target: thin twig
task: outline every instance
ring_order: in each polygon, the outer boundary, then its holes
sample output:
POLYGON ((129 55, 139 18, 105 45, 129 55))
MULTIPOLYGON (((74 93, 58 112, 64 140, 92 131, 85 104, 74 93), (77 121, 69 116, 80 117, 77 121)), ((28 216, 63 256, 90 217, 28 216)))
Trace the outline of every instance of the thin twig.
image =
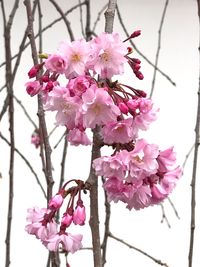
POLYGON ((79 0, 79 5, 80 17, 80 21, 81 31, 84 38, 86 37, 84 30, 83 19, 83 11, 81 3, 81 0, 79 0))
POLYGON ((58 4, 53 0, 49 0, 54 6, 61 16, 67 28, 70 38, 71 42, 72 41, 74 40, 74 36, 70 23, 66 17, 64 13, 58 4))
MULTIPOLYGON (((155 65, 140 51, 136 46, 131 39, 129 41, 137 53, 150 65, 154 68, 155 68, 155 65)), ((130 35, 127 30, 123 22, 123 20, 120 12, 118 7, 117 5, 116 11, 117 9, 117 13, 119 20, 119 21, 127 37, 130 37, 130 35)), ((170 77, 157 67, 156 66, 156 70, 162 75, 174 86, 176 86, 176 84, 170 77)))
POLYGON ((106 9, 108 5, 108 3, 106 3, 98 13, 97 17, 94 23, 92 30, 92 32, 95 32, 96 28, 97 25, 100 20, 100 18, 102 14, 106 9))
POLYGON ((184 170, 186 164, 189 158, 189 157, 191 154, 195 146, 194 143, 189 150, 185 157, 185 159, 182 165, 182 169, 184 170))
POLYGON ((160 205, 162 212, 162 216, 161 223, 163 223, 165 221, 168 227, 171 228, 171 226, 167 217, 165 211, 163 204, 160 204, 160 205))
MULTIPOLYGON (((45 191, 41 183, 37 174, 34 170, 28 159, 15 147, 15 149, 14 147, 16 153, 21 157, 29 168, 31 172, 32 172, 35 177, 36 181, 38 184, 45 198, 47 198, 46 192, 45 191)), ((0 133, 0 138, 6 142, 10 147, 11 145, 11 144, 1 132, 0 133)))
POLYGON ((152 81, 152 85, 150 93, 150 98, 152 98, 154 90, 155 83, 156 79, 157 69, 159 57, 159 55, 161 47, 161 40, 162 30, 163 26, 166 13, 169 0, 166 0, 163 11, 160 24, 158 32, 158 44, 156 54, 154 66, 155 66, 154 69, 153 77, 152 81))
POLYGON ((189 267, 192 267, 193 261, 193 256, 194 238, 196 219, 196 185, 197 171, 198 157, 198 153, 200 142, 200 0, 197 0, 198 13, 199 25, 199 48, 198 46, 199 54, 199 80, 198 89, 197 96, 198 94, 197 111, 196 119, 195 132, 194 152, 193 167, 191 185, 191 214, 190 233, 190 241, 189 250, 188 261, 189 267))
POLYGON ((168 198, 167 198, 175 214, 178 219, 180 219, 180 217, 177 210, 175 206, 169 196, 168 198))
POLYGON ((167 264, 162 262, 161 260, 157 259, 144 251, 130 244, 119 238, 115 236, 111 233, 110 232, 109 237, 110 237, 119 242, 123 244, 131 249, 133 249, 137 251, 143 255, 149 258, 155 262, 156 263, 162 266, 169 267, 167 264))
POLYGON ((37 129, 37 125, 36 124, 31 118, 22 102, 14 95, 14 98, 16 102, 17 102, 24 112, 25 115, 31 123, 33 125, 34 129, 37 129))
MULTIPOLYGON (((64 141, 63 150, 61 164, 61 172, 60 177, 59 190, 62 186, 64 181, 65 173, 65 166, 66 158, 67 154, 68 142, 67 138, 65 137, 64 141)), ((65 135, 66 136, 68 132, 68 130, 66 130, 65 135)))
MULTIPOLYGON (((43 27, 42 32, 45 32, 46 31, 57 23, 62 20, 62 17, 59 17, 49 24, 47 26, 43 27)), ((66 16, 72 12, 80 6, 78 3, 77 5, 75 5, 64 13, 65 17, 66 16)), ((28 43, 24 45, 24 51, 28 46, 29 48, 30 42, 26 42, 28 43)), ((14 59, 18 56, 18 53, 11 57, 12 61, 14 59)), ((0 64, 0 68, 4 66, 5 65, 5 61, 0 64)), ((4 85, 0 88, 0 92, 7 86, 5 85, 4 85)), ((35 38, 36 40, 39 36, 39 33, 35 34, 35 38)), ((85 5, 85 1, 81 3, 81 5, 85 5)), ((35 6, 35 3, 34 4, 35 6)), ((34 15, 34 12, 33 13, 34 15)))

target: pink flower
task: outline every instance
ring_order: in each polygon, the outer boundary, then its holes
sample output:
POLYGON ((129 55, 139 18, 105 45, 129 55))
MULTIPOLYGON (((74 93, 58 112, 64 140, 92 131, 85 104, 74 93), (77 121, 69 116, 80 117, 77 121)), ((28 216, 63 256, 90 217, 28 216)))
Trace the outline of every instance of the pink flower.
POLYGON ((92 83, 94 83, 91 78, 90 76, 79 76, 73 79, 70 79, 68 84, 67 87, 69 90, 72 96, 77 95, 75 96, 79 96, 81 97, 84 92, 89 88, 92 83))
POLYGON ((93 54, 91 56, 91 60, 89 66, 90 69, 94 70, 95 73, 99 74, 101 78, 110 78, 114 75, 122 74, 124 70, 124 63, 127 61, 124 56, 127 54, 127 49, 125 44, 121 41, 118 33, 113 33, 111 34, 107 33, 103 33, 97 37, 94 38, 91 42, 91 50, 93 54))
POLYGON ((59 52, 66 58, 68 63, 68 67, 66 71, 65 72, 67 78, 72 78, 80 75, 84 75, 85 73, 86 68, 86 64, 88 60, 90 52, 88 44, 84 39, 80 39, 82 40, 77 40, 70 43, 71 42, 62 43, 59 48, 59 52))
POLYGON ((120 111, 118 107, 113 103, 112 99, 108 93, 107 92, 107 91, 102 88, 98 88, 96 85, 92 85, 82 96, 83 102, 82 109, 84 126, 87 128, 87 127, 91 128, 95 128, 96 125, 102 125, 107 123, 110 121, 116 121, 118 116, 120 115, 120 111))
POLYGON ((73 210, 69 208, 68 208, 67 212, 64 213, 62 218, 61 225, 65 228, 70 226, 73 220, 73 210))
POLYGON ((157 159, 159 151, 158 148, 158 146, 154 144, 148 144, 145 139, 139 139, 141 140, 137 140, 135 146, 134 150, 129 153, 130 160, 129 163, 130 175, 134 177, 136 173, 136 177, 138 175, 137 171, 139 170, 137 169, 141 169, 148 173, 148 175, 152 174, 157 172, 158 168, 158 163, 156 159, 157 159))
POLYGON ((74 211, 73 216, 73 223, 76 225, 83 225, 85 224, 86 216, 85 207, 82 202, 83 201, 78 201, 77 206, 74 211))
POLYGON ((33 96, 39 93, 42 87, 39 82, 40 81, 32 81, 28 82, 25 84, 27 93, 31 96, 33 96))
POLYGON ((121 144, 127 143, 133 140, 136 136, 136 132, 134 131, 133 122, 132 118, 129 118, 125 120, 121 120, 116 122, 112 122, 108 123, 103 127, 101 132, 103 136, 104 143, 108 144, 117 143, 123 143, 121 144))
POLYGON ((61 194, 56 194, 55 196, 51 198, 48 204, 49 209, 58 210, 62 205, 64 199, 63 198, 61 194))
POLYGON ((61 246, 63 250, 69 252, 73 253, 82 248, 82 242, 81 244, 82 239, 82 235, 78 234, 79 235, 73 235, 69 233, 61 233, 63 234, 58 234, 48 240, 47 247, 50 251, 56 251, 60 248, 58 247, 61 246))
POLYGON ((53 54, 49 56, 45 61, 45 66, 47 70, 61 74, 65 72, 68 66, 68 64, 66 60, 62 55, 58 54, 53 54))
POLYGON ((115 177, 119 178, 119 180, 125 179, 125 177, 127 169, 127 164, 126 160, 128 156, 128 151, 124 150, 123 151, 116 153, 115 156, 106 156, 98 158, 93 161, 93 168, 94 168, 97 175, 100 175, 106 177, 104 178, 115 177))
POLYGON ((38 64, 34 66, 29 70, 28 74, 29 78, 37 77, 36 76, 41 67, 41 64, 38 64))
POLYGON ((160 110, 154 108, 153 104, 151 99, 142 98, 138 98, 138 99, 128 101, 127 104, 131 111, 134 116, 134 118, 135 126, 142 130, 147 130, 152 122, 156 120, 157 116, 157 112, 160 110))
POLYGON ((175 164, 176 160, 176 155, 174 151, 173 152, 173 147, 171 147, 163 151, 160 151, 159 155, 157 159, 159 166, 159 170, 160 172, 164 172, 168 171, 169 168, 175 164))
POLYGON ((71 145, 76 145, 74 146, 83 145, 91 145, 91 142, 88 137, 85 131, 82 131, 77 128, 73 128, 75 129, 70 130, 67 136, 67 138, 71 145))
POLYGON ((42 241, 45 246, 48 241, 48 239, 54 237, 57 233, 57 225, 55 221, 53 219, 53 221, 48 223, 45 225, 40 225, 42 226, 38 228, 36 235, 36 237, 42 241))

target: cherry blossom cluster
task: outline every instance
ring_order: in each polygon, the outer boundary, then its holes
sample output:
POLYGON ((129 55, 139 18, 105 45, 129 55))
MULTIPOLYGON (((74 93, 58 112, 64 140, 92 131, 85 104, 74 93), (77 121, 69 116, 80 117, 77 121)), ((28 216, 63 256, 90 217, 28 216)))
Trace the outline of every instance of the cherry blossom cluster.
POLYGON ((85 207, 81 198, 81 191, 84 187, 84 183, 80 180, 71 180, 66 183, 55 196, 51 198, 48 204, 48 208, 41 208, 37 207, 29 208, 28 211, 26 230, 30 235, 35 235, 37 239, 40 239, 43 245, 50 251, 56 251, 60 249, 66 251, 73 253, 80 249, 82 246, 82 235, 78 234, 73 235, 67 231, 68 228, 72 223, 76 225, 84 225, 86 217, 85 207), (68 202, 67 207, 62 217, 60 224, 57 221, 57 215, 60 210, 64 200, 68 196, 70 196, 68 202), (65 188, 71 182, 74 182, 78 185, 68 188, 66 191, 65 188), (76 195, 77 197, 76 206, 74 205, 76 195))
MULTIPOLYGON (((156 120, 158 111, 151 99, 147 98, 145 92, 135 88, 129 84, 120 83, 117 79, 124 74, 125 63, 131 68, 135 77, 141 80, 144 78, 140 70, 140 60, 132 56, 133 50, 125 45, 125 41, 140 35, 140 31, 136 31, 123 42, 118 33, 103 33, 89 41, 82 39, 71 42, 62 42, 59 46, 57 52, 52 54, 42 54, 43 62, 32 67, 28 73, 30 79, 26 84, 26 91, 31 97, 40 94, 42 98, 44 110, 55 112, 55 124, 67 128, 67 140, 73 145, 92 145, 88 134, 88 130, 98 129, 100 137, 98 142, 101 147, 108 146, 113 149, 112 155, 99 157, 93 161, 93 167, 97 175, 103 176, 105 181, 103 186, 107 193, 109 201, 123 201, 129 209, 133 208, 137 210, 163 201, 171 192, 182 172, 180 167, 176 165, 176 157, 172 146, 162 152, 156 144, 150 144, 144 139, 140 139, 140 131, 146 131, 152 122, 156 120)), ((81 193, 84 183, 79 180, 78 185, 71 191, 63 189, 49 202, 48 209, 41 209, 37 208, 29 209, 28 224, 26 228, 29 233, 35 235, 50 250, 56 251, 60 245, 67 251, 74 252, 81 247, 82 236, 78 235, 74 236, 65 231, 71 223, 83 225, 85 220, 85 209, 79 196, 77 206, 74 211, 74 196, 81 193), (71 197, 67 209, 62 218, 59 231, 55 218, 55 214, 59 210, 64 198, 70 191, 71 197)), ((37 132, 32 137, 32 142, 37 147, 42 143, 37 132)))

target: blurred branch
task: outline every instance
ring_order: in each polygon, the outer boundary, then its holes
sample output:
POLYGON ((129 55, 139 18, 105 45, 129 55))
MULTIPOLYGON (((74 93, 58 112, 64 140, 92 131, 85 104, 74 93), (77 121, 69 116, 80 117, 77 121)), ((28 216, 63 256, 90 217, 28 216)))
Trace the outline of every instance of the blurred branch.
POLYGON ((136 247, 135 247, 132 245, 113 235, 114 234, 110 233, 109 236, 110 237, 119 242, 123 244, 131 249, 133 249, 137 251, 147 257, 154 261, 156 263, 162 266, 169 267, 166 263, 164 263, 160 260, 153 257, 144 251, 136 247))
MULTIPOLYGON (((14 147, 16 153, 21 157, 29 168, 31 172, 32 172, 36 179, 36 181, 38 184, 45 198, 47 198, 46 193, 41 183, 37 174, 34 170, 28 159, 15 147, 15 149, 14 147)), ((10 147, 11 145, 11 143, 3 136, 1 132, 0 133, 0 138, 6 142, 10 147)))
POLYGON ((68 144, 68 140, 67 140, 66 136, 68 132, 68 130, 66 130, 65 135, 63 149, 61 164, 61 172, 60 177, 59 190, 62 186, 64 181, 65 171, 65 165, 67 153, 68 144))
POLYGON ((180 219, 180 217, 177 210, 175 206, 169 196, 168 198, 167 198, 175 214, 178 219, 180 219))
POLYGON ((81 0, 79 0, 79 4, 80 18, 80 23, 82 35, 85 39, 86 38, 84 30, 83 19, 83 12, 81 2, 81 0))
POLYGON ((196 182, 197 174, 198 154, 200 142, 200 0, 197 0, 198 15, 199 25, 199 48, 198 46, 199 54, 199 80, 198 89, 197 96, 198 94, 197 109, 196 121, 195 130, 195 135, 194 150, 193 167, 191 185, 191 214, 190 233, 190 242, 189 246, 188 265, 190 267, 192 267, 193 261, 193 256, 194 238, 196 219, 196 182))
POLYGON ((163 223, 165 221, 168 227, 171 228, 171 226, 167 217, 165 211, 163 204, 160 204, 160 205, 162 212, 162 216, 161 223, 163 223))
POLYGON ((108 5, 108 3, 106 3, 98 13, 97 17, 94 23, 92 30, 92 32, 95 32, 97 24, 100 20, 100 18, 102 14, 106 9, 108 5))
MULTIPOLYGON (((136 46, 131 39, 129 41, 137 53, 150 65, 155 68, 155 65, 140 51, 136 46)), ((118 5, 116 9, 117 10, 117 14, 119 19, 119 21, 127 37, 131 36, 130 35, 127 30, 123 22, 123 20, 121 16, 121 14, 119 10, 118 5)), ((156 66, 156 70, 162 75, 174 86, 176 86, 176 84, 170 77, 157 67, 156 66)))
POLYGON ((67 28, 70 38, 71 41, 74 41, 74 37, 72 29, 70 23, 67 19, 64 13, 58 4, 53 0, 49 0, 54 6, 58 12, 61 16, 67 28))
POLYGON ((161 47, 161 38, 163 25, 166 13, 169 0, 166 0, 163 11, 160 24, 158 32, 158 44, 157 48, 155 61, 154 66, 154 70, 152 82, 152 85, 150 93, 150 98, 152 98, 154 90, 155 83, 157 71, 158 62, 159 58, 159 55, 161 47))

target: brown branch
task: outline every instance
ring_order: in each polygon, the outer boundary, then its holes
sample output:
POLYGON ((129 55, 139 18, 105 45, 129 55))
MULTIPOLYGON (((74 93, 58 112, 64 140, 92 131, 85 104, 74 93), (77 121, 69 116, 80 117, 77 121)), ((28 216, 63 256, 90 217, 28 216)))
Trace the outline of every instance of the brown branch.
MULTIPOLYGON (((104 189, 104 193, 105 203, 104 201, 105 209, 105 218, 104 227, 105 225, 104 232, 104 236, 102 244, 102 265, 104 266, 106 263, 106 259, 107 247, 108 239, 110 232, 110 223, 111 211, 111 207, 109 202, 108 201, 107 195, 105 190, 104 189)), ((102 177, 102 182, 104 183, 105 181, 102 177)))
MULTIPOLYGON (((191 214, 190 233, 190 242, 189 246, 188 265, 190 267, 192 267, 193 261, 193 256, 194 238, 196 219, 196 185, 197 171, 198 157, 198 153, 200 142, 200 31, 199 33, 199 48, 198 46, 199 54, 199 80, 198 89, 197 96, 198 94, 197 111, 196 119, 195 132, 194 153, 193 163, 193 167, 191 185, 191 214)), ((198 15, 199 23, 199 32, 200 30, 200 0, 197 0, 198 15)))
MULTIPOLYGON (((41 183, 37 174, 34 170, 28 159, 15 147, 14 149, 17 154, 22 158, 28 167, 35 177, 36 181, 38 184, 45 198, 47 198, 46 193, 41 183)), ((11 143, 7 140, 5 136, 4 137, 0 131, 0 138, 6 142, 10 147, 11 145, 11 143)))
POLYGON ((71 41, 75 40, 74 39, 74 37, 72 29, 70 23, 66 17, 64 13, 58 4, 53 0, 49 0, 54 6, 61 16, 67 28, 70 38, 71 41))
POLYGON ((94 23, 92 30, 92 32, 96 32, 95 31, 97 25, 100 20, 100 18, 103 12, 104 12, 108 5, 108 3, 106 3, 98 13, 97 17, 94 23))
POLYGON ((98 203, 98 177, 95 173, 95 171, 92 166, 93 160, 100 157, 100 151, 99 140, 100 138, 99 133, 99 129, 97 126, 93 131, 93 142, 91 156, 91 163, 89 176, 86 182, 86 186, 90 191, 90 218, 89 222, 91 230, 92 236, 93 255, 94 265, 95 266, 101 267, 102 265, 101 252, 100 237, 99 224, 98 203))
POLYGON ((62 158, 61 163, 61 172, 60 177, 59 190, 62 186, 64 181, 65 171, 65 165, 67 153, 68 144, 68 140, 67 140, 66 136, 68 132, 68 130, 66 130, 65 135, 63 150, 62 158))
POLYGON ((80 16, 80 21, 81 31, 84 38, 86 37, 85 34, 84 30, 83 17, 83 11, 81 3, 81 0, 77 1, 79 2, 79 6, 80 16))
MULTIPOLYGON (((155 68, 155 65, 140 51, 136 46, 131 39, 129 41, 137 53, 150 65, 154 68, 155 68)), ((118 17, 118 18, 121 26, 125 33, 127 37, 130 37, 130 35, 127 30, 123 22, 123 20, 120 12, 118 7, 118 5, 116 9, 118 17)), ((176 84, 170 77, 157 67, 156 66, 156 70, 162 75, 174 86, 176 86, 176 84)))
POLYGON ((117 0, 109 0, 108 5, 108 7, 105 13, 104 12, 105 18, 105 32, 110 33, 112 33, 113 29, 113 25, 114 21, 115 11, 117 3, 117 0))
POLYGON ((86 6, 86 25, 85 30, 86 36, 86 40, 90 40, 92 34, 91 31, 91 17, 90 4, 90 0, 86 0, 85 2, 86 6))
POLYGON ((157 71, 157 69, 159 57, 161 46, 161 40, 162 30, 163 26, 166 13, 169 0, 166 0, 163 11, 160 24, 158 32, 158 44, 156 54, 154 66, 154 70, 152 82, 152 85, 150 93, 150 98, 152 98, 154 90, 155 83, 157 71))
POLYGON ((162 266, 169 267, 165 262, 164 264, 161 260, 157 259, 144 251, 130 244, 115 236, 111 233, 110 232, 109 237, 110 237, 119 242, 123 244, 131 249, 133 249, 137 251, 147 257, 154 261, 156 263, 162 266))
POLYGON ((14 18, 19 4, 19 0, 15 0, 8 20, 6 23, 6 17, 4 8, 3 1, 1 1, 1 5, 2 9, 4 26, 4 40, 5 52, 6 72, 5 70, 6 78, 6 83, 8 98, 8 105, 9 121, 10 143, 10 152, 9 175, 9 198, 8 205, 7 224, 6 237, 5 241, 6 247, 6 253, 5 266, 8 267, 11 261, 10 254, 10 249, 11 243, 10 245, 11 234, 12 216, 13 208, 14 186, 14 159, 15 147, 14 124, 14 112, 13 89, 13 80, 11 58, 12 58, 11 51, 11 30, 14 18))

